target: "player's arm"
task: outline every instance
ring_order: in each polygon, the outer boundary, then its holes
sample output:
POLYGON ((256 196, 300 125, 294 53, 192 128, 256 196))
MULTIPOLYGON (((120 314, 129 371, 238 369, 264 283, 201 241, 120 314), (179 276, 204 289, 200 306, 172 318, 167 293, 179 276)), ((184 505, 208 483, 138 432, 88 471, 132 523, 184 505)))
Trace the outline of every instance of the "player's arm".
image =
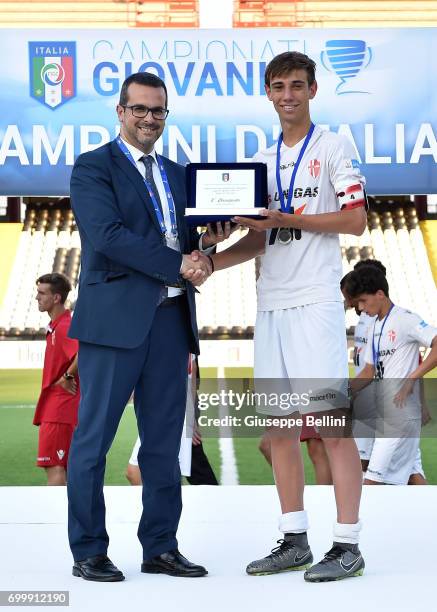
POLYGON ((372 382, 374 378, 375 374, 375 368, 373 364, 367 362, 363 369, 361 371, 355 378, 350 381, 351 390, 353 395, 358 393, 372 382))
POLYGON ((428 355, 416 369, 408 375, 408 377, 403 384, 401 390, 395 395, 394 400, 395 404, 400 408, 404 407, 408 396, 412 393, 416 382, 418 380, 437 366, 437 336, 434 336, 431 342, 431 349, 428 355))
POLYGON ((67 369, 65 373, 67 375, 66 378, 69 378, 70 376, 74 376, 77 374, 78 370, 78 354, 76 354, 73 361, 67 369))
POLYGON ((419 365, 414 371, 409 374, 408 378, 414 380, 421 378, 437 366, 437 336, 435 336, 431 343, 431 349, 426 358, 419 365))
POLYGON ((78 369, 78 354, 76 354, 73 360, 67 369, 62 375, 54 384, 62 387, 66 391, 74 395, 77 393, 77 387, 76 376, 78 369))
POLYGON ((244 237, 224 251, 215 254, 211 256, 213 261, 215 271, 222 270, 247 261, 263 253, 265 249, 265 232, 259 232, 249 231, 244 237))
POLYGON ((261 221, 249 219, 242 217, 235 217, 235 221, 244 226, 259 232, 265 231, 267 229, 288 227, 312 232, 323 233, 340 233, 345 234, 360 235, 364 232, 367 222, 366 207, 362 206, 349 209, 345 208, 339 211, 335 212, 316 214, 290 214, 275 210, 262 210, 259 214, 267 218, 261 221))

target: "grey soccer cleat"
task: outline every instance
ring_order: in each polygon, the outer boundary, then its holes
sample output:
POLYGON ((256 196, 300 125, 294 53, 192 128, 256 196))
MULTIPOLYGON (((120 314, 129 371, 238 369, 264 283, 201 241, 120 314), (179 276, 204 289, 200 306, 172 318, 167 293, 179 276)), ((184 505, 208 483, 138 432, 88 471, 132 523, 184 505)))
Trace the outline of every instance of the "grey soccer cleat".
POLYGON ((261 559, 253 561, 247 566, 246 571, 249 575, 268 575, 282 572, 304 570, 312 566, 313 557, 307 541, 306 534, 297 534, 291 537, 287 535, 285 539, 277 540, 279 546, 273 549, 269 555, 261 559))
POLYGON ((358 548, 358 544, 346 544, 334 542, 333 546, 329 552, 325 554, 324 559, 307 570, 304 575, 305 582, 317 582, 334 581, 362 575, 365 565, 363 558, 358 548))

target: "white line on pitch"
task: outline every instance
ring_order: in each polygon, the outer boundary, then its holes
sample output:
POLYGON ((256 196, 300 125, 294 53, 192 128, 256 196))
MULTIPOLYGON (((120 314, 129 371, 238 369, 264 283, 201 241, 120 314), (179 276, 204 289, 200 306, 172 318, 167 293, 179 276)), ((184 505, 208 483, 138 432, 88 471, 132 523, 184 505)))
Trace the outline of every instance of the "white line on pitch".
MULTIPOLYGON (((221 485, 239 485, 238 471, 234 447, 231 428, 227 427, 219 427, 219 446, 221 457, 221 485)), ((222 389, 226 390, 225 377, 225 372, 224 367, 217 367, 217 374, 219 389, 219 393, 222 389)), ((219 408, 219 417, 221 421, 227 416, 229 416, 229 410, 227 405, 222 404, 219 408)))

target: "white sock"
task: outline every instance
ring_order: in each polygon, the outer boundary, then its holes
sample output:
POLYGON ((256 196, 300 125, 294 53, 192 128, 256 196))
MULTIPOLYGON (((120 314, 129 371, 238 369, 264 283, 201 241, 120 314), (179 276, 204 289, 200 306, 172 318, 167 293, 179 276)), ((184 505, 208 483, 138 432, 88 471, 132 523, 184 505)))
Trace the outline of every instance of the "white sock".
POLYGON ((354 524, 346 524, 335 522, 334 525, 334 530, 333 539, 335 542, 351 544, 359 544, 359 534, 363 525, 359 519, 358 522, 354 524))
POLYGON ((300 511, 285 513, 280 516, 278 525, 279 529, 282 533, 303 533, 307 531, 309 527, 307 512, 304 510, 300 511))

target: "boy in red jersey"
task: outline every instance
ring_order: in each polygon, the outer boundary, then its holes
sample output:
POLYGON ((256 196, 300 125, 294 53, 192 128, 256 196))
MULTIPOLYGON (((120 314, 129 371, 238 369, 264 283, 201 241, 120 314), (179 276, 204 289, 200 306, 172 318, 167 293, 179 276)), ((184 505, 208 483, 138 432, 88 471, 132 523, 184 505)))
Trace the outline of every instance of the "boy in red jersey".
POLYGON ((77 361, 78 341, 67 337, 71 321, 71 311, 65 308, 65 301, 71 289, 70 281, 62 274, 53 273, 40 276, 36 282, 38 307, 40 312, 47 312, 50 318, 50 323, 47 328, 44 364, 41 393, 37 404, 33 423, 39 427, 39 439, 37 465, 46 469, 47 485, 65 485, 67 460, 73 431, 77 423, 77 415, 80 396, 77 369, 77 361))

